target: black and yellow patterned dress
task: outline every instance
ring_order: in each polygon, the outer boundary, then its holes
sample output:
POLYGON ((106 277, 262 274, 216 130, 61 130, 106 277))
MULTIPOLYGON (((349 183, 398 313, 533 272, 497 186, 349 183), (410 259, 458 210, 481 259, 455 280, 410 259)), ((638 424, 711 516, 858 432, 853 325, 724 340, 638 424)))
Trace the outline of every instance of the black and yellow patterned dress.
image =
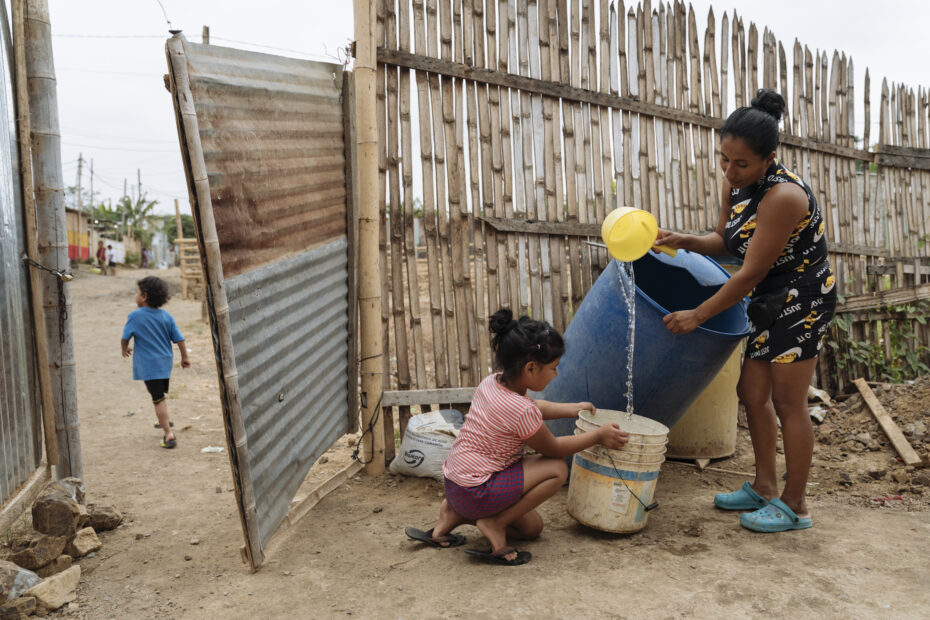
POLYGON ((752 300, 773 299, 780 305, 782 296, 785 303, 772 324, 765 326, 754 325, 749 338, 746 354, 749 358, 776 363, 788 363, 817 357, 823 337, 835 311, 837 299, 834 276, 829 262, 824 220, 813 194, 803 181, 776 160, 768 169, 761 180, 749 187, 731 190, 731 211, 723 237, 726 249, 740 259, 744 259, 755 230, 758 206, 769 189, 780 183, 794 183, 803 189, 808 197, 808 215, 798 223, 782 252, 766 276, 752 291, 752 300))

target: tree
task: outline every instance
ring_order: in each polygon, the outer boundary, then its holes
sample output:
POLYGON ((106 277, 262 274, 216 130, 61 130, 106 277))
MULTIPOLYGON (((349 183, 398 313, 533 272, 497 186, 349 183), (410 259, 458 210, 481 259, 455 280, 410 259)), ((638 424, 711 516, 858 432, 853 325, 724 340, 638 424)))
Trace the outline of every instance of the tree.
POLYGON ((117 208, 122 216, 125 218, 125 231, 130 240, 140 237, 145 245, 147 241, 146 237, 151 237, 151 233, 147 224, 152 212, 153 208, 158 204, 158 200, 147 200, 146 194, 142 194, 141 196, 134 200, 128 195, 121 197, 117 204, 117 208))
MULTIPOLYGON (((177 222, 175 216, 165 216, 165 233, 170 243, 173 243, 177 236, 177 222)), ((183 214, 181 216, 183 236, 186 238, 195 238, 195 230, 193 218, 189 215, 183 214)))

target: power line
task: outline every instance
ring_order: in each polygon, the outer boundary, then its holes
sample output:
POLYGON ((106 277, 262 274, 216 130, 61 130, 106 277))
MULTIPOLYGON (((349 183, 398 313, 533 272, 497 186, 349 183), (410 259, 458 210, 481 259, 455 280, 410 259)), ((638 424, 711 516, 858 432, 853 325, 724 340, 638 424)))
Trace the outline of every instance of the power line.
POLYGON ((132 39, 155 38, 162 39, 169 38, 164 35, 121 35, 99 34, 53 34, 52 36, 56 38, 74 38, 97 39, 132 39))
POLYGON ((62 141, 62 144, 68 146, 94 149, 109 150, 156 153, 176 153, 180 151, 177 149, 141 149, 117 147, 109 147, 76 143, 62 141))
MULTIPOLYGON (((124 136, 119 137, 96 134, 87 134, 75 131, 66 126, 62 126, 61 128, 64 133, 86 138, 113 141, 126 142, 124 141, 166 144, 177 144, 177 140, 152 140, 148 139, 132 138, 124 136)), ((71 161, 77 161, 76 159, 71 161)))
POLYGON ((65 71, 87 73, 113 75, 132 76, 136 76, 162 79, 162 74, 152 74, 136 72, 131 72, 111 71, 87 69, 67 67, 57 67, 56 69, 60 71, 65 71))

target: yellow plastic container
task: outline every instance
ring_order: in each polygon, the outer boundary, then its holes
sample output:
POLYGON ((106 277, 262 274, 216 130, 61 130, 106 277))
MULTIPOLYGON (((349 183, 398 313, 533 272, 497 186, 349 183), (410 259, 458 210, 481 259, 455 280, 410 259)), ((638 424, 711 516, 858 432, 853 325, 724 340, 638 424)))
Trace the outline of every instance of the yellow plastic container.
MULTIPOLYGON (((635 261, 643 256, 653 247, 658 233, 658 225, 653 215, 646 211, 630 207, 619 207, 608 213, 602 223, 601 236, 609 252, 615 259, 625 262, 635 261)), ((678 251, 662 245, 657 248, 673 257, 678 251)))
MULTIPOLYGON (((736 389, 740 374, 744 345, 737 346, 721 370, 669 432, 667 457, 671 458, 690 459, 706 458, 711 459, 731 456, 735 452, 737 436, 738 409, 739 405, 736 389)), ((738 266, 724 265, 725 269, 731 274, 738 270, 738 266)))
POLYGON ((665 456, 660 452, 642 452, 635 449, 637 444, 648 449, 664 448, 668 429, 660 423, 634 415, 629 421, 625 412, 599 410, 596 415, 581 415, 576 424, 580 433, 608 422, 616 422, 637 443, 613 450, 598 445, 577 453, 574 457, 569 484, 567 507, 570 515, 582 524, 599 530, 616 533, 630 533, 639 531, 645 527, 648 514, 643 507, 652 503, 659 472, 665 456))

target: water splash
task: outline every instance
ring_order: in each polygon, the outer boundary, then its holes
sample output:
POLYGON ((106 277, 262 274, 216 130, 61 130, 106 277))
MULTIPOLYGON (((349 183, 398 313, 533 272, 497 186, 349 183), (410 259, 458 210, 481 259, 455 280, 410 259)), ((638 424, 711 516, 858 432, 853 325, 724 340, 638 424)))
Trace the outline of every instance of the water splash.
POLYGON ((618 272, 621 288, 626 306, 629 319, 629 341, 627 353, 627 375, 626 398, 627 419, 631 419, 634 414, 633 371, 635 336, 635 295, 636 291, 634 270, 631 262, 619 262, 618 272))

